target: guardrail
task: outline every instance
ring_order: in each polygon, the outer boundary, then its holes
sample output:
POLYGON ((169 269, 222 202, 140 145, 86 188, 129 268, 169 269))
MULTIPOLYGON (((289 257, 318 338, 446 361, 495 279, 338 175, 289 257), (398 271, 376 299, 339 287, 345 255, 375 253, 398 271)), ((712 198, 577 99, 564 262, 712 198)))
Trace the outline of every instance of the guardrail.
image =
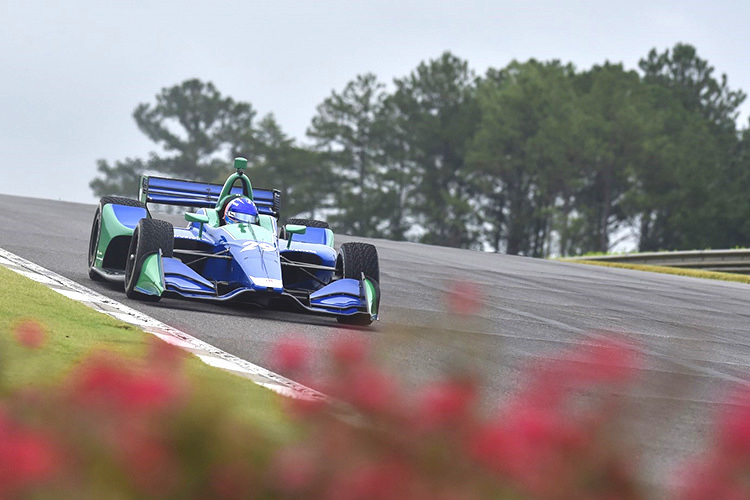
POLYGON ((595 256, 570 258, 569 260, 580 260, 638 264, 673 267, 744 274, 750 274, 750 249, 735 249, 729 250, 676 251, 672 252, 654 252, 617 255, 595 256))

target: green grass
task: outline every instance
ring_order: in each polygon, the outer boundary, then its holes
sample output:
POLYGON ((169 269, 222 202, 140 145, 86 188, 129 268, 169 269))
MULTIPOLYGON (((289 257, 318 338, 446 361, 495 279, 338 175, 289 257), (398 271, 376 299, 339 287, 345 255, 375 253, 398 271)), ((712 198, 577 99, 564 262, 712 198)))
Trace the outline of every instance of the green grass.
MULTIPOLYGON (((0 378, 0 385, 11 390, 29 386, 48 386, 58 383, 73 368, 92 352, 105 350, 130 358, 142 357, 147 351, 150 335, 135 327, 98 312, 51 290, 45 286, 0 266, 0 378), (38 349, 29 349, 15 341, 12 334, 13 326, 25 319, 34 319, 44 326, 47 335, 44 345, 38 349)), ((186 356, 185 370, 193 384, 197 397, 213 401, 220 400, 232 405, 232 412, 236 417, 264 427, 271 434, 285 435, 290 429, 280 407, 280 397, 242 377, 208 366, 194 356, 186 356)))
POLYGON ((672 267, 636 264, 619 263, 583 260, 559 259, 564 262, 584 264, 608 267, 636 270, 691 277, 745 283, 750 285, 750 276, 739 274, 708 271, 688 269, 672 267))

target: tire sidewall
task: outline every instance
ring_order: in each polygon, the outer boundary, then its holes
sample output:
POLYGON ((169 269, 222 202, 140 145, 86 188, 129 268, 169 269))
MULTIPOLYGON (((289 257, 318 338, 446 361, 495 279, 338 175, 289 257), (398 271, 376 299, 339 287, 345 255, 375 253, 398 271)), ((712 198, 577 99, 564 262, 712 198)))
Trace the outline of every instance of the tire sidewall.
POLYGON ((135 284, 138 282, 136 277, 140 272, 140 266, 139 252, 141 243, 140 230, 140 223, 134 230, 129 247, 126 259, 125 276, 125 284, 126 292, 129 296, 135 292, 135 284))

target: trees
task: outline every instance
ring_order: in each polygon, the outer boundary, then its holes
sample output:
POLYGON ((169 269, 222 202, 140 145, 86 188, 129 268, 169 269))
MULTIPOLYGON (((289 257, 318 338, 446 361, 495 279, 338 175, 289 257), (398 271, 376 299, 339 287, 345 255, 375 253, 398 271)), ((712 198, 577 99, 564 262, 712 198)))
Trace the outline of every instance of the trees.
POLYGON ((384 129, 379 125, 385 96, 384 85, 378 81, 375 75, 368 73, 357 77, 346 85, 341 93, 335 91, 318 106, 306 135, 315 140, 316 149, 322 153, 320 157, 330 165, 333 175, 333 199, 336 210, 330 218, 334 228, 364 236, 381 236, 387 228, 387 216, 391 211, 380 180, 384 171, 381 165, 384 129))
POLYGON ((259 121, 251 137, 252 143, 240 148, 239 150, 255 150, 254 160, 249 169, 248 173, 255 186, 281 190, 281 210, 284 217, 304 216, 314 219, 319 217, 318 210, 325 205, 327 194, 320 188, 331 184, 332 180, 327 163, 323 161, 319 153, 297 146, 294 141, 282 131, 273 114, 268 114, 259 121))
POLYGON ((559 62, 541 63, 532 59, 526 63, 512 62, 502 70, 490 70, 479 86, 478 99, 481 118, 468 157, 477 185, 481 186, 483 220, 490 225, 488 242, 497 252, 503 248, 507 253, 540 256, 548 253, 556 202, 561 200, 565 211, 569 211, 570 182, 574 180, 573 159, 575 97, 570 76, 573 70, 571 66, 562 66, 559 62))
POLYGON ((678 43, 672 50, 659 54, 654 49, 639 65, 644 74, 643 81, 651 96, 652 105, 657 111, 661 128, 648 142, 650 161, 643 164, 639 174, 642 179, 639 213, 641 229, 639 246, 640 250, 682 249, 732 246, 750 239, 750 233, 739 235, 736 228, 741 225, 736 216, 749 187, 737 182, 743 175, 738 169, 739 139, 735 123, 739 106, 745 99, 744 92, 729 90, 725 74, 717 81, 713 76, 714 68, 698 56, 694 47, 678 43))
MULTIPOLYGON (((133 195, 132 186, 137 184, 139 175, 147 171, 205 181, 215 180, 217 172, 227 167, 228 153, 233 144, 250 142, 247 136, 252 133, 252 121, 256 113, 249 103, 237 102, 231 98, 222 96, 212 83, 191 79, 174 86, 165 88, 157 95, 155 104, 143 103, 136 107, 133 116, 139 129, 161 149, 160 153, 152 152, 147 160, 133 159, 118 161, 111 165, 105 160, 98 160, 100 177, 93 179, 90 185, 95 195, 118 194, 133 195)), ((243 153, 252 156, 252 150, 243 153)))
POLYGON ((446 51, 438 58, 421 64, 406 77, 395 80, 396 90, 389 100, 392 116, 396 120, 394 130, 401 132, 399 137, 391 143, 394 163, 407 164, 413 171, 407 175, 413 179, 409 205, 415 223, 424 229, 420 240, 428 243, 459 247, 476 247, 479 242, 479 228, 472 196, 473 190, 465 164, 465 157, 478 120, 478 108, 476 98, 475 74, 469 68, 468 63, 446 51))
POLYGON ((387 86, 371 73, 359 75, 319 104, 306 135, 314 144, 305 147, 284 133, 272 113, 257 121, 253 106, 221 95, 213 84, 191 79, 160 91, 153 103, 139 105, 133 114, 138 126, 159 148, 147 159, 129 158, 114 163, 98 161, 99 176, 90 183, 96 194, 132 194, 143 171, 217 182, 224 178, 224 166, 235 154, 248 157, 254 185, 282 190, 282 212, 287 216, 326 217, 337 231, 364 236, 417 240, 428 243, 536 256, 608 251, 623 238, 637 237, 640 250, 723 247, 747 244, 750 239, 750 204, 746 192, 750 188, 749 131, 738 132, 735 121, 746 94, 728 87, 726 76, 714 77, 714 70, 690 45, 678 44, 662 53, 652 50, 640 63, 640 73, 607 62, 582 71, 558 61, 515 61, 478 79, 466 61, 448 52, 417 65, 415 69, 387 86))

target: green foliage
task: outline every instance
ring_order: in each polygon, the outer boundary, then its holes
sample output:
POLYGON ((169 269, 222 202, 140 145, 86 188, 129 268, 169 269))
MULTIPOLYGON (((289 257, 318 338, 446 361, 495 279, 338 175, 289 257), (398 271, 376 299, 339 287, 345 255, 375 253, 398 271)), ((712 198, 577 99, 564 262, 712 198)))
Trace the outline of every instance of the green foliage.
POLYGON ((148 158, 98 163, 99 176, 90 183, 95 194, 133 194, 143 170, 181 177, 219 182, 224 179, 226 165, 235 154, 248 157, 255 186, 281 189, 284 215, 328 219, 336 231, 360 235, 537 256, 608 252, 625 238, 636 238, 640 250, 746 246, 750 238, 750 129, 738 130, 736 121, 745 93, 728 87, 726 75, 714 76, 714 68, 690 45, 678 44, 660 54, 655 48, 639 63, 640 73, 607 62, 583 71, 557 61, 514 61, 503 68, 491 68, 479 79, 466 62, 449 52, 423 63, 389 87, 370 73, 357 76, 340 90, 333 91, 318 107, 306 135, 314 142, 307 148, 285 134, 271 113, 256 123, 253 106, 222 96, 212 84, 193 79, 160 91, 154 104, 140 104, 134 113, 137 125, 160 149, 148 158))
POLYGON ((385 204, 387 196, 380 181, 383 134, 384 128, 380 126, 381 114, 385 96, 384 87, 372 73, 358 76, 346 85, 341 94, 335 91, 319 105, 307 134, 316 142, 316 150, 321 152, 320 158, 331 167, 333 173, 332 184, 333 206, 339 209, 330 219, 334 229, 352 232, 364 236, 383 236, 388 227, 384 222, 392 209, 385 204))
POLYGON ((396 89, 389 103, 398 138, 390 143, 396 162, 407 160, 413 182, 409 195, 409 202, 414 221, 425 229, 421 242, 460 247, 471 247, 478 243, 476 207, 472 202, 473 189, 465 163, 465 158, 479 118, 479 111, 476 95, 476 77, 467 62, 446 51, 441 57, 421 64, 407 77, 395 80, 396 89), (399 145, 403 148, 400 152, 395 145, 399 145))

